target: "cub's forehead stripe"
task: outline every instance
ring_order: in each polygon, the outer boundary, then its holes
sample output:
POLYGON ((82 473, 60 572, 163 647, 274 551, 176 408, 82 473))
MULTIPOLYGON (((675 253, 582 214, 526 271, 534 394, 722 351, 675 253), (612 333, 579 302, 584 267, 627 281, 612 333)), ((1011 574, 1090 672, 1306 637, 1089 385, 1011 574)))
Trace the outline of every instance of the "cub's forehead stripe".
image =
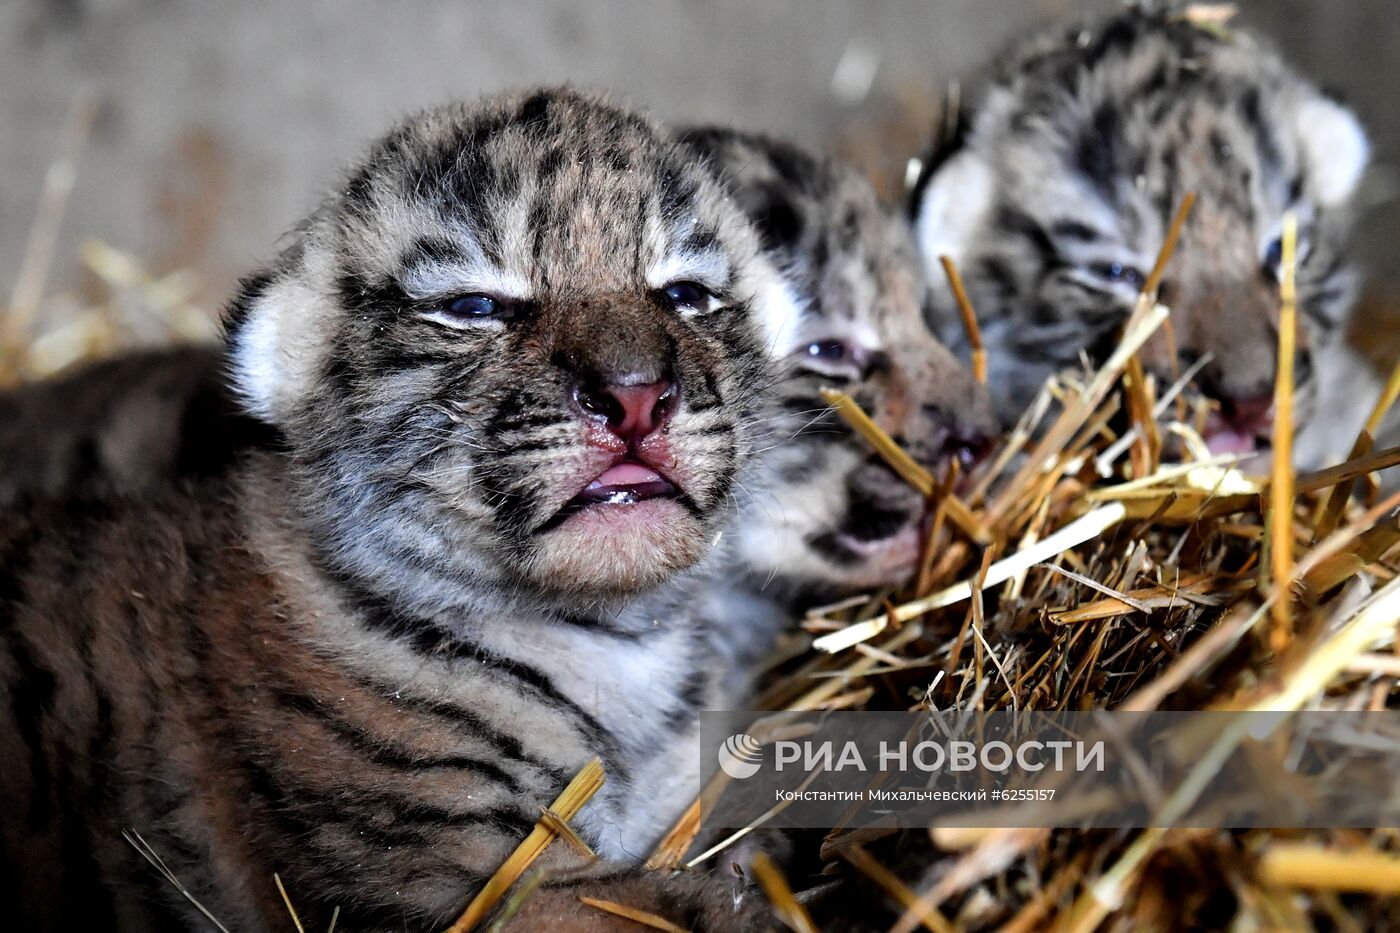
POLYGON ((529 283, 520 275, 500 268, 489 260, 479 244, 473 238, 463 236, 453 239, 429 238, 418 241, 403 259, 398 277, 400 286, 409 297, 417 300, 478 292, 496 297, 524 300, 530 297, 529 283))
POLYGON ((485 294, 493 297, 523 300, 531 297, 529 284, 519 276, 485 264, 460 266, 420 265, 403 271, 399 283, 408 297, 418 300, 474 293, 485 294))
POLYGON ((652 288, 660 288, 677 281, 694 281, 713 289, 722 289, 728 286, 731 280, 731 267, 728 256, 717 249, 695 252, 672 249, 657 260, 645 272, 646 283, 652 288))

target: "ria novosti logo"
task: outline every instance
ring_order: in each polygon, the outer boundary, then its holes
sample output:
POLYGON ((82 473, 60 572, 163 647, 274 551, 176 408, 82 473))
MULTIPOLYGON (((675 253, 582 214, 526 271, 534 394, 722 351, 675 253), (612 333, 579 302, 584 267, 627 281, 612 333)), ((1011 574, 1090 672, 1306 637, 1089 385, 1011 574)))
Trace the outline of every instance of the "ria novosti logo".
POLYGON ((745 779, 751 777, 759 771, 762 763, 762 746, 756 739, 745 733, 733 734, 723 742, 718 751, 718 762, 721 769, 728 776, 735 779, 745 779))

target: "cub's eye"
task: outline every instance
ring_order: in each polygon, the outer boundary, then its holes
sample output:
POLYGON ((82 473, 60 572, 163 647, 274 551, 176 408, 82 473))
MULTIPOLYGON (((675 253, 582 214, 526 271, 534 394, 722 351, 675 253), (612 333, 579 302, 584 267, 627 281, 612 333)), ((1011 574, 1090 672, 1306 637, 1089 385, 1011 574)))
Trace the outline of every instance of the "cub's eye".
POLYGON ((678 309, 707 310, 713 296, 710 291, 700 284, 689 281, 683 281, 670 284, 662 292, 665 301, 673 307, 678 309))
POLYGON ((810 343, 804 349, 804 354, 809 358, 830 363, 837 363, 846 361, 852 356, 850 348, 839 340, 822 340, 810 343))
MULTIPOLYGON (((1276 284, 1281 280, 1283 253, 1283 244, 1281 236, 1270 241, 1264 252, 1262 263, 1262 270, 1266 277, 1276 284)), ((1300 232, 1296 248, 1295 261, 1298 266, 1302 266, 1308 258, 1308 245, 1300 232)))
POLYGON ((499 317, 505 310, 504 304, 495 298, 481 294, 470 294, 449 299, 442 304, 441 311, 446 317, 462 320, 469 320, 499 317))
POLYGON ((484 294, 474 293, 440 300, 436 305, 420 315, 423 319, 449 327, 464 328, 489 322, 498 322, 510 320, 518 309, 519 303, 510 299, 499 298, 484 294))
POLYGON ((802 368, 832 379, 845 381, 858 380, 863 377, 863 354, 854 347, 838 339, 822 339, 807 344, 800 349, 796 355, 802 368))
POLYGON ((1089 271, 1100 278, 1110 282, 1123 284, 1135 290, 1141 290, 1146 281, 1146 276, 1140 269, 1117 262, 1093 264, 1089 271))

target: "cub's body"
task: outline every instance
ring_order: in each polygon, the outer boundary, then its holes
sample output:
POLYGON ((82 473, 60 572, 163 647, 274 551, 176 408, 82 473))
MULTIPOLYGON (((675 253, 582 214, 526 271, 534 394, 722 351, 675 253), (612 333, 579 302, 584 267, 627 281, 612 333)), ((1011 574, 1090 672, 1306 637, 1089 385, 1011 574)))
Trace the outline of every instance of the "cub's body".
MULTIPOLYGON (((695 725, 721 674, 706 624, 684 610, 703 581, 735 488, 766 441, 758 416, 773 378, 764 352, 776 286, 749 227, 718 189, 652 122, 597 98, 555 89, 420 113, 380 140, 269 269, 247 280, 228 313, 228 342, 217 358, 186 350, 134 374, 110 363, 133 395, 103 398, 102 379, 25 390, 36 411, 82 396, 92 416, 0 497, 0 676, 8 699, 0 719, 0 857, 17 919, 25 929, 188 929, 204 922, 191 901, 147 866, 121 832, 136 831, 198 902, 233 930, 290 929, 273 877, 280 876, 308 928, 359 930, 438 930, 448 925, 585 762, 600 757, 608 781, 574 822, 582 837, 634 888, 666 887, 664 876, 631 873, 700 787, 695 725), (133 403, 170 373, 188 397, 171 401, 169 426, 144 434, 138 422, 104 421, 102 405, 133 403), (213 393, 232 412, 202 419, 198 400, 226 367, 232 393, 213 393), (219 462, 188 470, 177 456, 186 439, 219 462), (189 436, 238 422, 257 428, 248 435, 189 436)), ((730 904, 703 903, 703 884, 667 887, 712 929, 744 924, 730 904)), ((560 845, 547 863, 578 866, 560 845)))

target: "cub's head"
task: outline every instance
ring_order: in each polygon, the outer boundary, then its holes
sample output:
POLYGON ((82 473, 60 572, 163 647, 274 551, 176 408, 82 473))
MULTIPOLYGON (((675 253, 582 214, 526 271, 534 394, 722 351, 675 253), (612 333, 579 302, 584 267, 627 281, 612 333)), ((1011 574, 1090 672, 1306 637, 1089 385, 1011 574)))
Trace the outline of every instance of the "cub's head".
POLYGON ((986 446, 996 427, 987 394, 927 328, 924 312, 927 290, 909 226, 881 206, 870 184, 853 169, 833 160, 816 158, 788 144, 731 130, 701 129, 685 133, 685 142, 712 166, 761 235, 764 254, 780 272, 790 310, 768 349, 784 369, 768 421, 779 445, 767 455, 769 470, 736 529, 739 549, 756 578, 799 590, 825 593, 899 582, 913 570, 920 548, 924 499, 893 473, 829 407, 818 390, 828 386, 849 394, 935 475, 944 472, 955 458, 969 465, 986 446))
POLYGON ((738 473, 753 453, 759 395, 769 384, 763 300, 771 292, 751 229, 711 178, 647 119, 594 98, 564 89, 439 108, 414 117, 378 141, 269 273, 251 280, 228 318, 235 385, 250 412, 282 429, 307 521, 333 567, 438 605, 470 586, 557 598, 609 598, 649 587, 698 561, 716 534, 738 473))
MULTIPOLYGON (((963 270, 987 342, 992 385, 1004 420, 1014 420, 1050 373, 1076 364, 1082 352, 1097 360, 1112 347, 1183 197, 1194 190, 1199 198, 1163 284, 1161 299, 1171 308, 1176 360, 1165 332, 1145 349, 1145 360, 1164 379, 1209 354, 1196 383, 1219 404, 1207 438, 1217 452, 1249 452, 1268 435, 1276 356, 1282 221, 1289 210, 1299 218, 1300 386, 1311 383, 1309 352, 1338 328, 1352 301, 1352 280, 1343 250, 1348 205, 1368 159, 1368 141, 1355 117, 1242 32, 1209 32, 1167 9, 1129 11, 1090 26, 1033 42, 1016 51, 975 110, 960 141, 932 158, 915 199, 919 237, 927 264, 948 253, 963 270)), ((950 298, 939 301, 950 338, 958 335, 950 298)))

